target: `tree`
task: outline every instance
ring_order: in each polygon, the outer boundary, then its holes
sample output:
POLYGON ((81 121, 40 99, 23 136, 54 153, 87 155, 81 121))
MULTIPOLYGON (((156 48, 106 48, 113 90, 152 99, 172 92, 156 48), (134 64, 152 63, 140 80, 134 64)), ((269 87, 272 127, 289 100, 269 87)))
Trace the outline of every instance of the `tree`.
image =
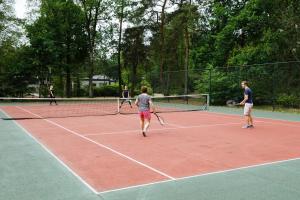
POLYGON ((23 55, 25 51, 19 42, 21 34, 19 29, 21 21, 17 19, 13 14, 13 1, 7 0, 0 0, 0 83, 1 81, 0 92, 1 96, 8 96, 6 95, 15 96, 22 96, 29 82, 28 83, 25 79, 30 72, 25 65, 23 55), (20 65, 21 61, 24 66, 20 65))
POLYGON ((134 90, 137 82, 137 73, 139 65, 141 65, 145 62, 146 56, 146 49, 144 45, 144 26, 140 27, 127 28, 124 35, 124 63, 125 67, 129 67, 131 70, 131 94, 134 94, 134 90))
POLYGON ((121 3, 119 7, 118 5, 118 11, 117 13, 119 21, 119 27, 118 44, 118 70, 119 88, 119 96, 122 97, 122 87, 123 83, 122 79, 121 58, 121 50, 122 36, 123 22, 124 18, 124 14, 125 0, 121 0, 121 3))
POLYGON ((83 10, 85 18, 85 30, 87 34, 88 48, 88 56, 89 78, 89 96, 92 97, 93 95, 93 83, 92 81, 94 73, 95 67, 95 54, 97 43, 96 44, 97 34, 97 29, 99 24, 98 24, 101 19, 106 19, 107 16, 109 16, 107 12, 107 3, 110 3, 103 0, 78 0, 79 3, 83 10))
POLYGON ((86 36, 84 32, 84 22, 82 10, 70 0, 59 1, 57 0, 46 0, 42 2, 41 9, 41 15, 34 24, 28 26, 27 29, 31 45, 34 50, 35 59, 34 63, 36 67, 36 72, 41 82, 50 77, 44 77, 49 75, 49 69, 51 69, 51 73, 58 74, 59 77, 65 74, 66 82, 61 84, 65 85, 65 94, 68 98, 72 95, 71 80, 71 74, 75 72, 79 63, 86 58, 87 52, 86 36))

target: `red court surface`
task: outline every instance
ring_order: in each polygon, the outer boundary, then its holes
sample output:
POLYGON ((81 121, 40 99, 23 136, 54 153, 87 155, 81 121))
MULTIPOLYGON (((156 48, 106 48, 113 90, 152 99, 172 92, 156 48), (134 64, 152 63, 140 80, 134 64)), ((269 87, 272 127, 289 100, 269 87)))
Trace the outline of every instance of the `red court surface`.
MULTIPOLYGON (((278 161, 291 159, 300 157, 300 136, 299 131, 300 123, 266 119, 255 119, 255 129, 242 129, 243 118, 239 116, 209 113, 210 112, 188 112, 166 113, 161 114, 165 119, 167 126, 160 126, 157 120, 153 117, 148 137, 144 138, 139 129, 138 115, 119 115, 41 119, 19 120, 15 121, 45 146, 96 191, 100 192, 139 185, 197 175, 278 161)), ((31 112, 29 107, 26 111, 16 107, 4 107, 3 110, 12 117, 21 112, 31 112)))

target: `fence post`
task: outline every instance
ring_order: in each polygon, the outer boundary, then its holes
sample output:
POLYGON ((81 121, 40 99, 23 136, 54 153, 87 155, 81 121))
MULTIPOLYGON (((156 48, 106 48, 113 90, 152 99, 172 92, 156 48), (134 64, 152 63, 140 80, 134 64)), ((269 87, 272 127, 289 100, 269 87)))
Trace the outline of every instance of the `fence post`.
POLYGON ((276 105, 275 100, 276 100, 275 96, 276 82, 275 78, 276 76, 276 72, 275 72, 277 68, 278 64, 277 62, 275 65, 273 65, 272 81, 272 111, 274 112, 276 108, 276 105))
POLYGON ((185 70, 185 87, 184 91, 185 95, 188 95, 188 78, 189 72, 187 67, 185 70))
POLYGON ((167 83, 163 85, 166 85, 167 89, 166 87, 166 93, 168 97, 170 94, 170 72, 167 72, 167 78, 163 79, 168 81, 167 82, 167 83))
POLYGON ((209 102, 208 102, 210 106, 211 102, 210 103, 211 100, 211 87, 212 75, 212 71, 211 73, 212 69, 210 67, 209 72, 209 95, 210 99, 209 97, 209 102))

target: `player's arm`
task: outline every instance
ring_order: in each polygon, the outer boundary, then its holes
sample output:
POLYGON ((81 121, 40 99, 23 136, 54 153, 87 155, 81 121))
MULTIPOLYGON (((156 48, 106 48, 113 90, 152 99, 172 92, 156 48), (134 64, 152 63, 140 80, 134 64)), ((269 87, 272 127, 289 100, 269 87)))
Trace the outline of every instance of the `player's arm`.
POLYGON ((138 97, 135 102, 135 105, 138 106, 139 106, 139 104, 138 97))
POLYGON ((244 105, 245 103, 248 99, 248 94, 245 94, 244 97, 243 101, 239 104, 241 105, 244 105))
POLYGON ((149 101, 150 107, 151 109, 152 107, 152 110, 155 114, 156 112, 156 110, 154 105, 152 101, 152 100, 149 101))

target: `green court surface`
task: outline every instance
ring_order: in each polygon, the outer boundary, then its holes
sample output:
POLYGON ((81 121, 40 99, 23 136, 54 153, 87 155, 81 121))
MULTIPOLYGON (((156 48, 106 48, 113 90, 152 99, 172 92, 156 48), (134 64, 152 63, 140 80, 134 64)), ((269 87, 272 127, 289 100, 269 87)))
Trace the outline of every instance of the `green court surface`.
MULTIPOLYGON (((295 200, 300 199, 300 158, 287 161, 220 172, 180 179, 172 181, 158 183, 101 193, 92 190, 81 181, 64 165, 58 160, 47 150, 13 121, 0 119, 0 200, 96 200, 100 199, 111 200, 170 200, 241 200, 295 200)), ((262 117, 294 121, 300 121, 299 115, 261 111, 255 111, 256 117, 262 117)), ((209 111, 230 114, 241 114, 241 109, 232 109, 213 107, 209 111)), ((0 111, 0 118, 6 118, 5 114, 0 111)))
MULTIPOLYGON (((271 111, 257 110, 255 108, 254 113, 254 117, 267 118, 279 120, 296 121, 300 121, 300 114, 289 113, 281 112, 273 112, 271 111)), ((209 106, 210 112, 222 113, 226 114, 241 115, 243 111, 242 110, 240 107, 233 108, 227 107, 223 107, 209 106)))
POLYGON ((255 200, 294 200, 300 198, 300 173, 299 169, 300 165, 300 160, 297 160, 276 164, 256 167, 208 175, 185 179, 138 188, 102 194, 105 199, 116 200, 139 199, 148 199, 150 200, 165 199, 179 200, 184 199, 193 200, 197 199, 210 200, 255 200))
MULTIPOLYGON (((91 200, 98 199, 97 195, 94 194, 48 152, 24 131, 11 120, 0 120, 0 178, 0 199, 3 200, 91 200)), ((1 118, 6 117, 1 111, 0 116, 1 118)))

